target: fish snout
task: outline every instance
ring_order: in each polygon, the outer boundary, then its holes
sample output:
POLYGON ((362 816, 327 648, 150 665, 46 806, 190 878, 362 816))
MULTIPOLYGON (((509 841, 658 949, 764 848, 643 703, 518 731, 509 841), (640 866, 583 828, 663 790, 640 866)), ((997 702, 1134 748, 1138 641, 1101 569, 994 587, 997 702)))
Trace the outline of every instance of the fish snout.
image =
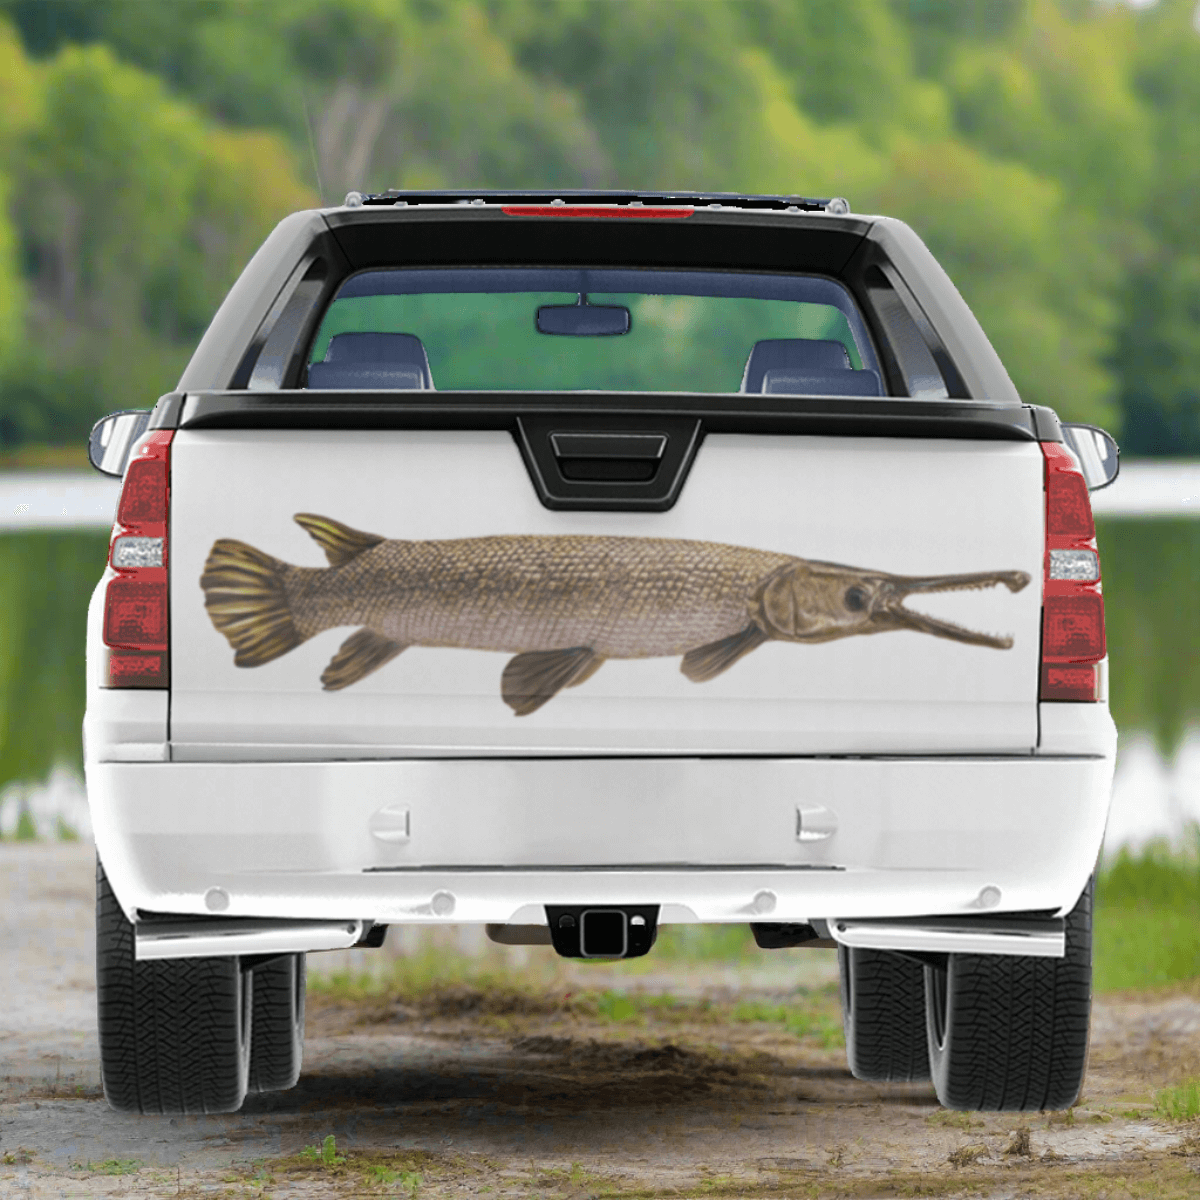
POLYGON ((893 576, 888 581, 888 594, 897 604, 909 595, 924 593, 939 593, 962 590, 977 590, 1001 585, 1016 594, 1030 583, 1031 577, 1027 572, 1015 570, 1004 571, 978 572, 949 575, 914 577, 893 576))
POLYGON ((1030 573, 1017 570, 1010 570, 923 577, 893 577, 883 591, 886 598, 886 611, 879 615, 896 627, 964 643, 1008 650, 1013 644, 1013 637, 981 633, 904 607, 904 600, 909 596, 967 590, 978 590, 1001 585, 1013 593, 1019 592, 1031 582, 1030 573))

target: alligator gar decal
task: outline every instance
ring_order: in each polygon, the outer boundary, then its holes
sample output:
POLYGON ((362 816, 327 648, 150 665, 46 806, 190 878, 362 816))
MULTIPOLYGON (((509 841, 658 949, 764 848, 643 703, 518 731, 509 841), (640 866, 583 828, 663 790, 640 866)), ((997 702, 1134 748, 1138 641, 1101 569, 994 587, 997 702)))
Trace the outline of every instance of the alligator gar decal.
POLYGON ((979 633, 903 607, 907 596, 1002 585, 1017 593, 1031 581, 1024 571, 1002 571, 936 576, 900 576, 719 543, 645 537, 507 535, 436 541, 387 540, 317 515, 297 514, 294 519, 322 546, 331 567, 305 568, 290 565, 232 538, 215 542, 200 580, 210 618, 234 649, 236 666, 261 666, 332 626, 360 626, 339 649, 321 676, 325 690, 343 689, 384 665, 410 646, 466 648, 513 653, 501 676, 501 696, 519 717, 534 712, 566 687, 579 686, 607 660, 682 656, 681 671, 693 682, 709 681, 767 641, 814 642, 905 629, 978 646, 1008 649, 1013 639, 979 633))

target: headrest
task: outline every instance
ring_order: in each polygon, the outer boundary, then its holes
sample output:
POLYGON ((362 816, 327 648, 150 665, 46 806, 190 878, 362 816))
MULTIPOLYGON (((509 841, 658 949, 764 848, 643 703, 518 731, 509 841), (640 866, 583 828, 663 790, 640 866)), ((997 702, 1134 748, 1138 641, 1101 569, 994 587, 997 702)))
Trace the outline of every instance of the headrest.
POLYGON ((337 334, 331 339, 323 362, 310 364, 308 371, 308 387, 322 389, 433 389, 433 384, 427 354, 419 337, 407 333, 354 332, 337 334))
POLYGON ((803 372, 784 369, 775 369, 764 372, 762 393, 808 396, 822 395, 843 396, 881 396, 882 392, 878 373, 871 369, 852 370, 842 369, 819 372, 803 372))
POLYGON ((742 392, 762 392, 764 388, 764 376, 767 371, 780 370, 805 375, 852 369, 847 349, 840 341, 813 339, 769 339, 756 342, 747 360, 741 386, 742 392))

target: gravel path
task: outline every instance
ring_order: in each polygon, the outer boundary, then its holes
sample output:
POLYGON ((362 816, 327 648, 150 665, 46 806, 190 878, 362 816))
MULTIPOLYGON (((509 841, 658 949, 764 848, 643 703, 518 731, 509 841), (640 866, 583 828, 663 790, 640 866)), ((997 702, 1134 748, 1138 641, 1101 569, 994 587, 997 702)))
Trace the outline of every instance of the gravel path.
MULTIPOLYGON (((914 1193, 954 1196, 1086 1195, 1180 1197, 1200 1195, 1200 1127, 1155 1119, 1153 1091, 1200 1071, 1200 992, 1105 998, 1095 1004, 1092 1052, 1084 1100, 1072 1114, 978 1116, 943 1112, 927 1086, 877 1087, 856 1081, 846 1072, 843 1052, 771 1025, 687 1017, 615 1023, 566 1010, 481 1014, 453 1006, 426 1013, 333 1002, 311 994, 304 1076, 294 1091, 250 1098, 239 1115, 209 1118, 141 1118, 114 1114, 101 1096, 96 1055, 92 948, 93 854, 83 845, 5 843, 0 852, 0 1197, 123 1196, 611 1195, 870 1196, 914 1193), (330 1135, 343 1162, 323 1164, 301 1153, 330 1135)), ((776 998, 803 975, 810 984, 830 977, 829 955, 808 958, 774 956, 761 971, 651 969, 644 974, 588 972, 585 984, 693 995, 776 998)))

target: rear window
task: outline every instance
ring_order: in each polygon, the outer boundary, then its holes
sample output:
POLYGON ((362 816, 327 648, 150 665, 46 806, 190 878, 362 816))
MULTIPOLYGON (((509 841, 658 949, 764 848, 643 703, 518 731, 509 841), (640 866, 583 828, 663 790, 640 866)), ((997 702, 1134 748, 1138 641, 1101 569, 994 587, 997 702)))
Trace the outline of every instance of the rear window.
POLYGON ((882 395, 882 376, 866 327, 850 294, 838 283, 822 277, 623 269, 503 268, 368 270, 346 280, 326 311, 308 357, 308 388, 435 388, 445 390, 587 390, 721 392, 753 391, 787 394, 882 395))

